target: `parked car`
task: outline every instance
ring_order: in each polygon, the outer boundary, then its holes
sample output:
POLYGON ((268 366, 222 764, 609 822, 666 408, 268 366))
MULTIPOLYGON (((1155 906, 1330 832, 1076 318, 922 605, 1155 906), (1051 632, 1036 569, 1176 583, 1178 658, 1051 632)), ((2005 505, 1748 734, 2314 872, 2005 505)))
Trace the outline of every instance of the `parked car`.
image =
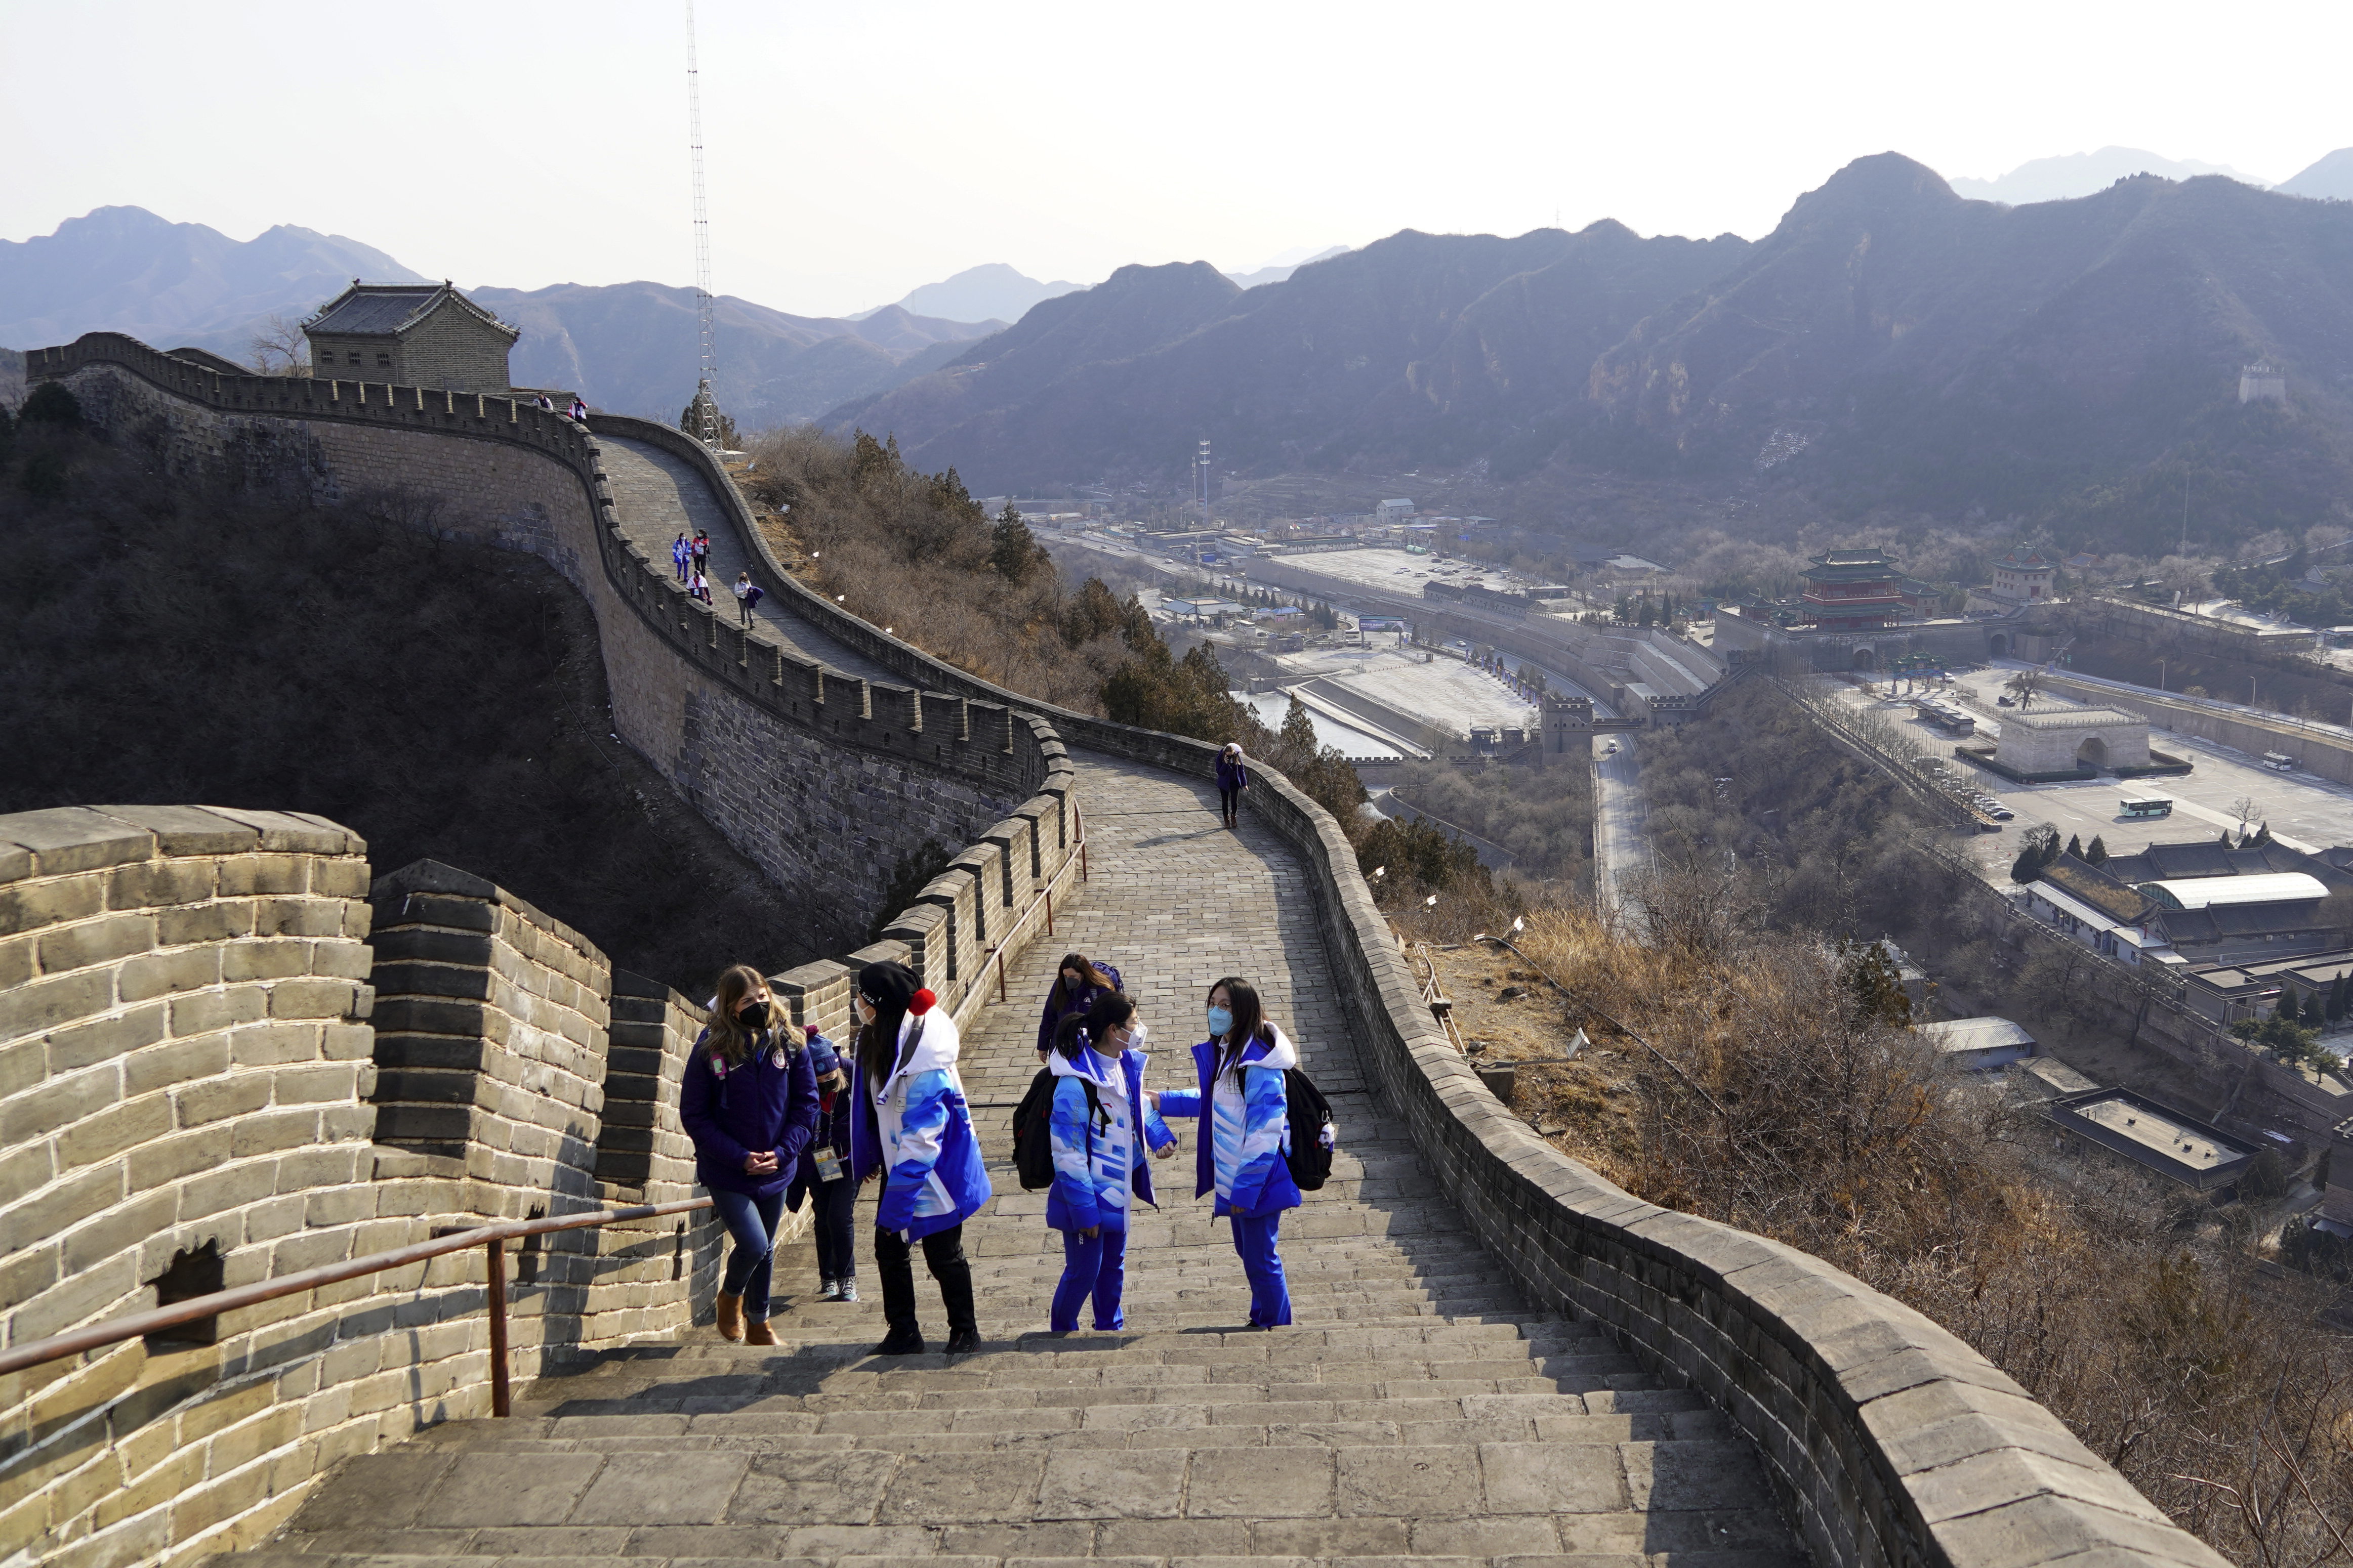
POLYGON ((2008 696, 1998 696, 1995 700, 1998 707, 2010 707, 2014 706, 2014 700, 2008 696))
POLYGON ((2014 819, 2015 814, 2012 810, 1998 803, 1986 808, 1988 815, 2000 821, 2007 821, 2014 819))

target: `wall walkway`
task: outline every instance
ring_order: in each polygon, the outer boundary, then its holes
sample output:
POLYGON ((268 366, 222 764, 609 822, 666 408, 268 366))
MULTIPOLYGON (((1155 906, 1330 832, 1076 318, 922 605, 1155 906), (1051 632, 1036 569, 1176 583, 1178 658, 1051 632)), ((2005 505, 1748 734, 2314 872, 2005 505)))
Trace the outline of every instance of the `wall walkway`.
MULTIPOLYGON (((1082 784, 1106 792, 1084 816, 1109 858, 1037 956, 1091 941, 1124 966, 1171 1035, 1190 1035, 1204 976, 1232 963, 1266 976, 1343 1100, 1351 1159, 1345 1184, 1296 1216, 1292 1250, 1314 1318, 1287 1333, 1229 1338, 1233 1271, 1192 1206, 1172 1203, 1165 1258, 1142 1255, 1131 1340, 1115 1347, 1018 1341, 1051 1260, 1018 1195, 982 1226, 990 1352, 955 1364, 846 1363, 862 1338, 794 1312, 789 1350, 745 1358, 694 1330, 659 1352, 612 1352, 587 1382, 543 1383, 534 1427, 455 1421, 371 1461, 365 1484, 327 1486, 284 1551, 373 1554, 392 1531, 442 1530, 433 1552, 598 1557, 640 1547, 653 1557, 1509 1557, 1802 1550, 1821 1564, 1948 1563, 1990 1568, 2116 1555, 2200 1566, 2220 1560, 2164 1519, 1973 1350, 1814 1258, 1630 1197, 1548 1146, 1491 1095, 1435 1027, 1335 823, 1278 776, 1262 774, 1239 845, 1208 826, 1209 745, 1024 702, 849 617, 776 570, 717 465, 681 435, 643 421, 604 420, 606 430, 683 459, 740 525, 780 610, 911 683, 902 697, 861 681, 859 713, 835 716, 828 678, 681 605, 617 529, 544 531, 552 559, 585 542, 612 589, 607 647, 649 634, 671 660, 624 659, 650 692, 686 668, 702 700, 723 691, 781 722, 876 753, 1030 734, 1049 786, 977 840, 877 949, 778 977, 798 1015, 839 1025, 852 963, 901 951, 955 988, 989 1115, 1019 1080, 1039 973, 1007 951, 1008 1005, 990 1016, 990 946, 1035 938, 1041 891, 1067 869, 1082 784), (434 1499, 434 1518, 366 1511, 386 1495, 434 1499), (1768 1494, 1788 1534, 1763 1529, 1757 1500, 1768 1494)), ((330 410, 317 387, 211 385, 169 363, 144 363, 147 418, 182 421, 180 439, 267 475, 365 425, 387 480, 409 459, 461 475, 472 448, 501 442, 489 413, 400 388, 378 414, 330 410)), ((85 343, 30 356, 34 377, 90 369, 93 390, 123 392, 133 349, 85 343)), ((170 1493, 102 1490, 77 1508, 171 1513, 170 1493)), ((0 1040, 53 1056, 52 1020, 26 1011, 0 1040)), ((307 1470, 240 1526, 301 1502, 307 1470)), ((145 1553, 161 1559, 222 1522, 217 1512, 145 1553)), ((8 1407, 37 1430, 40 1401, 18 1386, 8 1407)), ((712 803, 691 765, 674 773, 690 799, 712 803)), ((705 765, 748 743, 716 732, 705 765)), ((114 963, 65 942, 60 962, 114 963)))

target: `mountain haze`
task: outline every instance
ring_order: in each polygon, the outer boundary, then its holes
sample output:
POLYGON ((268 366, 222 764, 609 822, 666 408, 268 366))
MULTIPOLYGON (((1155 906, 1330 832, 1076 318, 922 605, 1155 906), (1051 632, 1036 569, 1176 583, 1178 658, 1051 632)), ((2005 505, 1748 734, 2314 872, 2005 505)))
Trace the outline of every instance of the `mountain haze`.
POLYGON ((196 346, 244 362, 256 331, 272 313, 297 321, 360 277, 381 283, 426 280, 383 252, 351 239, 283 224, 240 243, 201 223, 174 223, 137 206, 106 206, 61 223, 54 233, 18 242, 0 241, 0 342, 24 348, 66 342, 88 331, 124 331, 160 347, 196 346))
POLYGON ((944 369, 827 416, 828 425, 894 432, 911 461, 958 469, 988 488, 1182 468, 1198 437, 1210 437, 1221 464, 1271 468, 1338 466, 1359 460, 1468 460, 1583 393, 1587 366, 1644 316, 1731 266, 1748 247, 1737 237, 1644 239, 1611 222, 1572 235, 1547 228, 1512 239, 1402 233, 1246 292, 1205 263, 1123 268, 1097 289, 1039 306, 1013 329, 976 346, 944 369))
POLYGON ((971 322, 1016 321, 1040 301, 1081 290, 1084 286, 1060 280, 1048 283, 1030 279, 1005 263, 988 263, 968 268, 947 279, 914 289, 896 304, 910 314, 949 321, 971 322))
POLYGON ((2021 205, 2090 195, 2118 179, 2146 174, 2179 181, 2204 175, 2222 175, 2262 189, 2269 183, 2232 168, 2191 160, 2173 160, 2139 149, 2108 145, 2093 153, 2061 155, 2031 161, 1993 180, 1951 179, 1950 187, 1963 197, 2021 205))
POLYGON ((2334 150, 2277 187, 2281 193, 2310 198, 2345 200, 2353 199, 2353 147, 2334 150))
MULTIPOLYGON (((471 289, 469 296, 523 331, 510 361, 517 384, 575 389, 596 407, 656 418, 675 418, 694 393, 701 348, 695 290, 641 281, 612 286, 559 285, 529 292, 492 288, 471 289)), ((731 295, 715 301, 720 405, 745 429, 807 421, 844 400, 870 395, 954 357, 972 340, 1000 330, 1000 322, 966 323, 921 318, 893 305, 857 321, 793 316, 731 295)))

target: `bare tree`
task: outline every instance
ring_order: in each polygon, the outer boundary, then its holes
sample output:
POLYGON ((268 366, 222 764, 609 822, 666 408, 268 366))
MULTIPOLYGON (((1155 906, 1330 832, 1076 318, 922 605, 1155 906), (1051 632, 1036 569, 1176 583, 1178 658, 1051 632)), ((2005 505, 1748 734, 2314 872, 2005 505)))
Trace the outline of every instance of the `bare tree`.
POLYGON ((2257 803, 2250 796, 2242 795, 2231 802, 2228 810, 2238 819, 2240 835, 2243 837, 2246 834, 2248 822, 2255 816, 2259 808, 2257 803))
POLYGON ((249 357, 259 374, 307 377, 312 374, 308 340, 300 323, 272 312, 249 342, 249 357))
POLYGON ((2042 689, 2044 673, 2038 669, 2030 668, 2016 672, 2006 681, 2005 688, 2016 697, 2018 708, 2022 711, 2029 707, 2033 698, 2042 689))

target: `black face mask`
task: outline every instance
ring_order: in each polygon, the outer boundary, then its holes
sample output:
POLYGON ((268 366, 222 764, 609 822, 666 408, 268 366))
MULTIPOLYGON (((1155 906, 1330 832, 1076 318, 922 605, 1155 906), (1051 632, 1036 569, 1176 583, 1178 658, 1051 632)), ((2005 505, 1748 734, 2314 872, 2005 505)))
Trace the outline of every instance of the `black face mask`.
POLYGON ((768 1026, 770 1018, 770 1005, 765 1001, 754 1001, 737 1013, 738 1021, 746 1028, 754 1031, 765 1031, 768 1026))

